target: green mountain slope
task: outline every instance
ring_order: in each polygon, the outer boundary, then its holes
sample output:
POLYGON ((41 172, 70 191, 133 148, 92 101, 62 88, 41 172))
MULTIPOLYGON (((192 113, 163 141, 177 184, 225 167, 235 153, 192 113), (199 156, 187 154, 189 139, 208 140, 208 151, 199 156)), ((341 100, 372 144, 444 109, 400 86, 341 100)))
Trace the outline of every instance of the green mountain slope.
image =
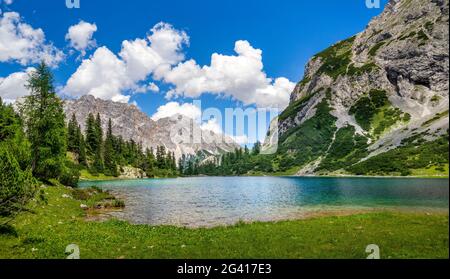
MULTIPOLYGON (((277 127, 271 127, 271 131, 278 133, 278 151, 273 157, 275 171, 283 172, 295 170, 297 175, 317 174, 398 175, 448 175, 448 100, 449 73, 448 0, 391 0, 383 13, 371 21, 365 31, 338 43, 314 56, 307 65, 304 78, 292 93, 290 106, 278 117, 277 127)), ((274 145, 273 137, 268 137, 263 147, 267 149, 274 145)))

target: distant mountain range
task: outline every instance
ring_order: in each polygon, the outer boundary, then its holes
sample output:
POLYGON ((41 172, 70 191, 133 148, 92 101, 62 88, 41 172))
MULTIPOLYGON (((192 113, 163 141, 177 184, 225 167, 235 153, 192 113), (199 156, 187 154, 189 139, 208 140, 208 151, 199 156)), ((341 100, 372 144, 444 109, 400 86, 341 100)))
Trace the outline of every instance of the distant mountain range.
POLYGON ((68 120, 74 113, 83 131, 85 130, 86 119, 90 112, 95 115, 98 113, 102 119, 103 131, 107 130, 108 119, 111 119, 114 134, 121 137, 126 140, 133 140, 137 143, 141 143, 144 149, 153 147, 156 151, 156 146, 165 146, 167 150, 173 151, 178 159, 182 154, 191 155, 196 155, 201 154, 205 157, 232 151, 239 146, 231 139, 222 134, 218 134, 209 130, 202 130, 200 126, 194 120, 182 115, 175 115, 169 118, 164 118, 154 121, 137 107, 133 105, 98 99, 90 95, 86 95, 76 100, 65 100, 64 109, 68 120), (194 134, 198 135, 197 138, 202 140, 194 140, 194 134))

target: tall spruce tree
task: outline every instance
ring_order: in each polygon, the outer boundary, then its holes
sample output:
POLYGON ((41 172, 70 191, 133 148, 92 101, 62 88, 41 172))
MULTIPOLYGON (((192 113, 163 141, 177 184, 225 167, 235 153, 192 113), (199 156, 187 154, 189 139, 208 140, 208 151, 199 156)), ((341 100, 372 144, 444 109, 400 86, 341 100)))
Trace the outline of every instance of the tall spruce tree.
POLYGON ((30 146, 24 134, 22 122, 20 118, 16 113, 11 105, 4 104, 0 97, 0 225, 8 223, 18 213, 24 208, 29 200, 34 197, 34 193, 36 189, 36 184, 31 174, 30 163, 30 146))
POLYGON ((252 151, 252 155, 259 155, 261 151, 261 142, 257 141, 254 146, 252 151))
POLYGON ((110 118, 108 121, 108 128, 104 145, 104 158, 105 174, 113 176, 119 176, 117 165, 115 157, 114 142, 114 138, 112 130, 112 122, 110 118))
POLYGON ((15 137, 18 132, 22 129, 20 119, 14 111, 13 107, 10 105, 4 104, 0 96, 0 142, 2 142, 10 139, 15 137))
POLYGON ((11 221, 11 218, 24 209, 26 205, 34 196, 37 184, 31 173, 31 170, 22 171, 17 161, 5 145, 0 144, 0 221, 0 225, 3 225, 11 221))
POLYGON ((94 116, 91 112, 87 117, 86 122, 86 129, 85 133, 86 137, 86 147, 87 153, 90 157, 95 155, 98 148, 98 143, 99 145, 96 127, 96 121, 94 116))
POLYGON ((186 156, 185 154, 182 154, 181 158, 179 160, 178 166, 178 170, 181 175, 184 175, 185 173, 186 156))
POLYGON ((91 172, 94 174, 102 173, 104 172, 104 168, 103 157, 101 152, 101 148, 99 148, 98 150, 97 148, 95 155, 94 153, 93 162, 91 168, 91 172))
POLYGON ((104 172, 103 145, 103 131, 101 125, 101 119, 99 113, 97 113, 94 124, 95 129, 96 144, 97 148, 95 151, 94 157, 93 164, 94 171, 100 173, 104 172))
POLYGON ((3 104, 1 97, 0 98, 0 144, 7 146, 9 150, 13 155, 20 165, 22 170, 29 168, 31 162, 30 149, 30 145, 28 141, 25 136, 23 128, 23 122, 19 116, 14 110, 11 104, 3 104))
POLYGON ((53 76, 46 64, 43 61, 30 75, 27 85, 31 95, 26 96, 24 102, 18 106, 25 120, 27 135, 31 144, 32 166, 33 174, 37 177, 43 179, 58 178, 63 174, 65 167, 67 144, 67 140, 65 118, 62 101, 56 94, 53 85, 53 76))
POLYGON ((147 148, 145 152, 144 170, 149 178, 154 176, 155 162, 155 157, 153 153, 153 149, 152 148, 150 149, 147 148))
POLYGON ((79 150, 78 157, 78 161, 80 165, 88 167, 87 159, 86 150, 86 145, 84 137, 81 131, 81 127, 79 126, 77 130, 78 138, 79 150))
POLYGON ((79 152, 79 138, 78 131, 79 127, 75 114, 73 114, 68 124, 67 141, 67 147, 68 151, 73 152, 78 154, 79 152))
POLYGON ((98 143, 101 146, 103 142, 103 134, 102 123, 101 118, 99 113, 97 113, 95 121, 95 127, 97 135, 98 143))
POLYGON ((166 167, 166 154, 165 147, 163 146, 158 146, 157 149, 156 155, 157 167, 160 169, 165 169, 166 167))

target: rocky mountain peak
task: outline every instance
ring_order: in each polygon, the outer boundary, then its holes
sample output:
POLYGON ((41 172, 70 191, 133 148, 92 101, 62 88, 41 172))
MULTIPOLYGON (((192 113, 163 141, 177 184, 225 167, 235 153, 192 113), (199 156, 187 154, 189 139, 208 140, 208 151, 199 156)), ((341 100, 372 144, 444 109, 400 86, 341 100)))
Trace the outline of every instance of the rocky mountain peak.
MULTIPOLYGON (((332 116, 328 121, 333 124, 324 143, 328 146, 311 158, 317 166, 326 155, 326 151, 331 147, 339 130, 349 127, 354 130, 356 134, 366 138, 369 144, 368 153, 362 160, 399 147, 404 140, 414 135, 426 134, 426 140, 431 140, 445 134, 448 128, 449 52, 449 0, 391 0, 380 15, 374 18, 363 32, 337 43, 314 56, 307 64, 304 78, 296 87, 291 96, 290 106, 279 116, 279 139, 290 153, 294 147, 291 143, 309 120, 317 118, 321 112, 325 117, 332 116)), ((306 172, 314 171, 313 167, 306 172)))
POLYGON ((177 159, 183 154, 190 155, 194 155, 200 152, 205 152, 209 154, 217 154, 234 150, 238 145, 232 140, 221 134, 217 134, 211 131, 203 131, 198 123, 188 117, 178 114, 168 118, 164 118, 154 121, 146 114, 134 105, 121 103, 99 99, 90 95, 86 95, 74 100, 66 100, 64 106, 65 112, 68 120, 74 114, 83 131, 85 130, 87 116, 91 113, 95 115, 98 113, 102 120, 103 131, 107 131, 108 119, 111 119, 112 123, 113 134, 120 136, 126 140, 132 140, 142 144, 143 148, 152 148, 156 150, 156 146, 165 146, 168 151, 175 152, 177 159), (197 138, 193 137, 194 133, 198 134, 197 138))

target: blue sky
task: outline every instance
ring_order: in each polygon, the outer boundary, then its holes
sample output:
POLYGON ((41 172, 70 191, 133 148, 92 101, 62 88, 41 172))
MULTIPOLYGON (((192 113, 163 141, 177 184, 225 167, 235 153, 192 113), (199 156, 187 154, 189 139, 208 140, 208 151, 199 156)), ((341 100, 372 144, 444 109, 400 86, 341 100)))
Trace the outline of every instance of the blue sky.
MULTIPOLYGON (((368 9, 365 4, 365 0, 336 1, 332 0, 315 1, 235 0, 220 1, 204 0, 192 1, 168 0, 164 1, 154 0, 113 1, 109 0, 81 0, 81 9, 67 9, 64 0, 15 0, 9 5, 0 0, 2 13, 13 12, 20 14, 21 22, 29 25, 35 29, 41 28, 45 35, 45 44, 51 44, 65 55, 54 68, 55 82, 58 86, 63 87, 80 66, 83 59, 89 59, 99 47, 104 46, 117 57, 125 40, 133 41, 138 38, 144 39, 157 22, 169 23, 176 32, 184 32, 189 38, 189 44, 183 45, 179 50, 185 57, 171 66, 193 59, 199 67, 211 64, 211 54, 216 53, 226 56, 235 56, 235 41, 246 40, 252 49, 262 49, 263 73, 274 80, 267 85, 276 91, 275 79, 282 77, 294 84, 301 80, 305 64, 311 56, 338 41, 349 37, 363 30, 372 17, 378 15, 383 9, 368 9), (96 41, 96 46, 85 50, 87 54, 82 57, 78 51, 70 47, 70 41, 65 39, 69 27, 77 24, 81 21, 96 25, 97 31, 92 34, 92 39, 96 41)), ((134 102, 146 113, 153 115, 159 107, 171 101, 180 103, 191 102, 193 94, 182 93, 180 97, 169 99, 165 93, 171 89, 182 86, 182 82, 175 85, 162 79, 154 79, 151 72, 148 77, 139 81, 140 85, 153 82, 160 88, 159 92, 149 92, 142 94, 133 94, 129 101, 134 102)), ((260 96, 247 100, 239 97, 239 89, 231 89, 225 98, 219 93, 197 92, 195 99, 201 99, 204 107, 214 106, 220 109, 244 105, 253 106, 252 100, 259 100, 260 96)), ((35 65, 32 61, 21 63, 16 59, 7 57, 2 59, 0 54, 0 79, 35 65)), ((129 95, 133 89, 123 89, 123 95, 129 95)), ((385 6, 386 0, 381 0, 381 7, 385 6)))

